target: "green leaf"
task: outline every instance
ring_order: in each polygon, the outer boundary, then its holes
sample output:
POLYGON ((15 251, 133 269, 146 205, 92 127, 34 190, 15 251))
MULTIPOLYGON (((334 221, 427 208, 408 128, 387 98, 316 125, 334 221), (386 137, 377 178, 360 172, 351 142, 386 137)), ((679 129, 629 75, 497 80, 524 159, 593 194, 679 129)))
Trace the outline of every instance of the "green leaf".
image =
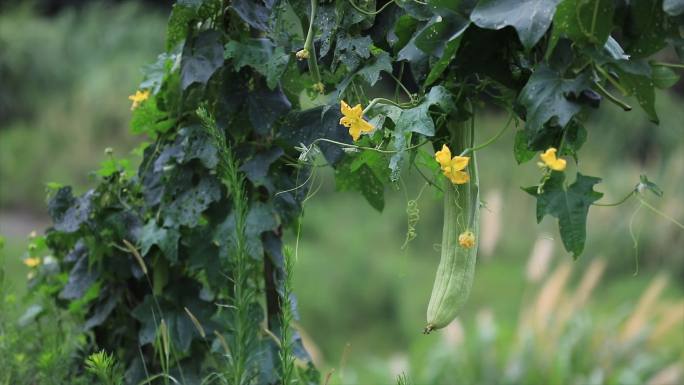
POLYGON ((614 67, 620 78, 620 82, 625 88, 629 95, 635 96, 639 104, 646 113, 651 121, 657 124, 659 121, 655 108, 655 97, 654 82, 652 79, 652 73, 651 68, 645 61, 633 61, 621 60, 616 62, 614 67))
POLYGON ((170 51, 186 38, 190 27, 190 23, 194 20, 197 15, 196 9, 177 3, 173 7, 167 28, 166 39, 166 47, 167 51, 170 51))
MULTIPOLYGON (((206 168, 211 170, 215 169, 218 163, 218 151, 213 141, 204 127, 198 124, 192 124, 192 125, 180 128, 174 143, 180 150, 174 157, 179 164, 184 164, 196 159, 200 161, 206 168)), ((166 148, 171 149, 172 147, 166 148)))
POLYGON ((381 212, 384 207, 384 182, 374 173, 372 168, 368 164, 369 159, 365 159, 356 165, 350 161, 345 161, 335 169, 335 175, 336 187, 338 191, 359 191, 366 199, 372 207, 381 212))
POLYGON ((529 140, 533 140, 536 135, 541 132, 544 125, 551 120, 560 127, 565 127, 573 116, 581 110, 581 105, 567 97, 577 98, 583 90, 592 88, 587 74, 581 74, 573 79, 564 79, 556 72, 541 64, 534 72, 521 92, 518 101, 526 110, 526 128, 529 140))
MULTIPOLYGON (((339 104, 333 105, 321 106, 303 111, 292 112, 285 117, 283 123, 278 131, 278 138, 293 146, 299 146, 302 144, 308 146, 314 141, 321 138, 349 144, 353 143, 347 129, 339 124, 339 121, 342 116, 340 110, 339 104)), ((344 151, 336 144, 321 141, 316 144, 320 149, 327 162, 334 166, 344 157, 344 151)))
POLYGON ((577 172, 576 181, 566 188, 564 184, 565 173, 553 171, 550 177, 541 187, 541 192, 539 192, 540 186, 534 186, 523 189, 537 198, 537 222, 541 221, 545 215, 550 215, 558 219, 561 238, 565 248, 568 252, 572 252, 576 259, 583 251, 586 239, 586 223, 589 207, 603 196, 603 194, 593 190, 595 184, 599 183, 602 179, 583 175, 577 172))
POLYGON ((424 88, 428 86, 435 82, 448 66, 455 57, 461 42, 461 38, 460 36, 446 43, 442 57, 433 64, 424 84, 424 88))
POLYGON ((265 149, 257 153, 250 159, 245 162, 239 169, 244 172, 248 179, 257 186, 265 185, 272 192, 273 187, 267 177, 270 166, 284 154, 283 148, 275 146, 269 149, 265 149))
POLYGON ((180 238, 180 234, 177 229, 160 227, 156 224, 156 220, 152 219, 143 227, 140 236, 141 255, 146 256, 151 249, 151 247, 157 245, 171 265, 175 265, 178 261, 178 242, 180 238))
POLYGON ((415 45, 424 52, 428 54, 439 58, 443 57, 446 45, 451 41, 461 36, 471 23, 468 20, 456 14, 445 16, 436 16, 431 19, 415 38, 415 45))
POLYGON ((511 25, 517 32, 521 42, 526 49, 529 49, 537 43, 548 29, 554 16, 555 9, 560 0, 481 0, 477 5, 471 14, 470 18, 473 23, 482 28, 498 30, 511 25))
POLYGON ((138 335, 138 342, 140 346, 153 343, 158 333, 162 319, 166 323, 173 348, 183 354, 187 353, 194 338, 199 338, 199 333, 184 308, 187 308, 207 332, 211 332, 211 317, 214 312, 214 305, 199 299, 201 287, 195 280, 184 277, 166 287, 163 298, 155 298, 151 293, 146 295, 143 301, 129 313, 141 323, 138 335))
POLYGON ((92 199, 95 195, 95 191, 91 190, 85 194, 77 198, 73 196, 71 186, 60 188, 50 200, 48 206, 48 212, 52 219, 54 230, 66 233, 77 232, 81 225, 87 221, 93 208, 92 199))
POLYGON ((394 122, 395 126, 393 135, 394 141, 392 146, 396 153, 391 157, 389 165, 391 172, 391 181, 398 181, 401 164, 405 156, 406 149, 411 141, 412 132, 429 137, 434 136, 435 132, 435 128, 433 120, 429 113, 430 106, 438 106, 443 112, 450 112, 453 107, 453 103, 452 96, 448 90, 441 86, 436 86, 431 88, 429 93, 418 106, 408 109, 403 109, 394 122))
POLYGON ((89 266, 88 255, 82 255, 70 271, 67 283, 59 294, 59 298, 69 300, 74 300, 82 298, 96 281, 100 275, 100 271, 89 266))
POLYGON ((560 152, 559 156, 572 156, 577 160, 577 153, 586 141, 587 135, 587 131, 583 124, 577 119, 573 119, 564 130, 565 130, 565 141, 563 142, 563 146, 560 152))
POLYGON ((356 70, 362 61, 370 57, 370 48, 372 44, 372 39, 368 36, 354 36, 344 34, 346 35, 341 35, 337 38, 332 68, 335 69, 336 63, 341 62, 345 65, 350 72, 356 70))
POLYGON ((142 69, 144 76, 143 80, 138 87, 140 90, 147 89, 151 90, 152 94, 157 94, 160 90, 166 76, 174 66, 179 56, 177 53, 163 53, 158 56, 156 62, 145 66, 142 69))
POLYGON ((653 84, 657 87, 661 89, 665 89, 669 88, 673 86, 680 80, 680 76, 671 69, 667 67, 663 66, 654 65, 652 68, 652 76, 653 84))
POLYGON ((133 134, 145 134, 151 137, 155 137, 159 134, 165 133, 175 125, 175 120, 170 118, 167 113, 158 109, 156 98, 150 98, 142 103, 132 111, 132 117, 130 123, 130 129, 133 134))
POLYGON ((218 68, 222 66, 224 58, 223 49, 221 42, 221 35, 218 31, 212 30, 202 31, 191 43, 186 43, 181 60, 181 87, 184 90, 194 83, 205 84, 218 68))
MULTIPOLYGON (((275 230, 279 225, 279 221, 275 214, 272 205, 265 203, 259 202, 252 205, 247 216, 245 228, 246 243, 245 247, 248 255, 259 261, 263 256, 263 247, 261 238, 261 234, 267 231, 275 230)), ((221 224, 217 225, 213 240, 219 246, 221 259, 234 255, 237 244, 237 238, 235 226, 235 216, 232 212, 221 224)))
POLYGON ((253 39, 247 39, 242 42, 232 40, 226 44, 224 54, 226 59, 232 59, 234 68, 238 72, 243 66, 250 66, 265 77, 269 88, 274 89, 278 83, 280 78, 286 69, 291 56, 284 52, 282 47, 276 47, 270 40, 262 38, 257 38, 253 39))
POLYGON ((663 0, 663 10, 667 13, 672 16, 676 16, 681 15, 684 11, 684 0, 663 0))
POLYGON ((677 30, 675 25, 667 18, 667 14, 663 12, 660 0, 634 0, 629 2, 629 9, 630 23, 624 34, 628 43, 627 46, 627 52, 635 58, 642 58, 647 57, 661 50, 667 45, 666 38, 670 35, 677 35, 677 30))
POLYGON ((405 14, 397 19, 392 30, 388 34, 387 39, 394 51, 396 53, 407 45, 411 38, 414 34, 419 24, 417 20, 405 14))
POLYGON ((261 31, 265 31, 269 30, 269 19, 271 12, 271 6, 274 1, 267 1, 265 5, 262 0, 233 0, 230 6, 239 16, 242 20, 252 27, 261 31))
POLYGON ((125 173, 129 175, 133 174, 135 170, 131 166, 129 159, 118 159, 113 156, 110 156, 100 163, 100 168, 96 172, 96 174, 104 178, 109 177, 117 173, 125 173))
POLYGON ((161 207, 164 220, 164 226, 170 228, 176 228, 180 226, 196 226, 203 212, 208 208, 210 204, 220 199, 221 193, 221 185, 215 177, 208 175, 204 172, 196 173, 183 169, 177 172, 166 182, 165 195, 166 200, 161 207))
POLYGON ((608 38, 613 27, 613 14, 615 10, 614 0, 564 0, 558 6, 553 21, 553 34, 555 40, 560 35, 571 39, 576 42, 586 42, 602 46, 608 38))
POLYGON ((375 83, 379 80, 381 70, 391 74, 392 72, 392 62, 391 58, 387 52, 383 51, 373 55, 375 59, 369 64, 365 65, 357 71, 357 74, 363 77, 366 82, 371 86, 375 85, 375 83))
POLYGON ((514 152, 514 156, 518 164, 521 164, 533 159, 536 154, 536 151, 530 150, 528 147, 528 140, 524 130, 520 130, 515 133, 514 152))
POLYGON ((261 87, 247 94, 247 100, 249 119, 256 133, 260 135, 266 135, 270 134, 277 120, 288 112, 292 107, 290 102, 279 86, 269 90, 265 87, 261 87))

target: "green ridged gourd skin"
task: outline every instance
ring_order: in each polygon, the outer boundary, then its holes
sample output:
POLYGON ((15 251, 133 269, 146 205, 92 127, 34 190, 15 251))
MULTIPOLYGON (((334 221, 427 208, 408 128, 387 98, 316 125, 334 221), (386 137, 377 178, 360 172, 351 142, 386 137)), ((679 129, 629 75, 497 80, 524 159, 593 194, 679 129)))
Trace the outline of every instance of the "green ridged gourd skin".
MULTIPOLYGON (((473 282, 479 238, 479 186, 476 161, 473 153, 467 168, 470 178, 467 184, 455 185, 446 179, 444 186, 444 218, 441 249, 441 257, 427 311, 427 325, 423 331, 427 334, 433 330, 442 328, 449 324, 458 314, 468 297, 473 282), (465 248, 459 245, 459 235, 466 230, 472 231, 475 236, 475 245, 471 248, 465 248)), ((458 155, 465 147, 472 147, 472 129, 459 125, 453 134, 450 147, 452 155, 458 155)))

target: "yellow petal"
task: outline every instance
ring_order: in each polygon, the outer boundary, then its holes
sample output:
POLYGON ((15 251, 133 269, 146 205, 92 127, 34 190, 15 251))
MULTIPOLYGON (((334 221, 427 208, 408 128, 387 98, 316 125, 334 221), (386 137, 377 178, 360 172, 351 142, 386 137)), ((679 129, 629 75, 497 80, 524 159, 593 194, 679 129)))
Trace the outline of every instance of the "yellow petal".
POLYGON ((33 258, 32 257, 24 259, 23 263, 27 266, 30 267, 35 267, 39 265, 40 265, 41 261, 40 258, 33 258))
POLYGON ((455 184, 463 184, 468 183, 469 179, 469 175, 465 172, 461 171, 452 171, 453 179, 452 177, 452 182, 455 184))
POLYGON ((363 119, 361 119, 363 118, 359 119, 358 124, 360 131, 365 133, 366 132, 370 132, 374 130, 374 126, 369 123, 363 119))
POLYGON ((453 170, 458 171, 462 170, 466 168, 469 162, 470 157, 465 157, 457 156, 450 160, 450 166, 451 166, 453 170))
POLYGON ((447 169, 443 170, 444 175, 454 184, 463 184, 468 183, 469 179, 469 175, 465 172, 461 171, 457 171, 452 169, 447 169))
POLYGON ((343 99, 340 103, 341 109, 342 114, 346 116, 352 115, 351 114, 351 108, 343 99))
POLYGON ((349 128, 350 127, 352 126, 353 120, 352 118, 345 116, 341 118, 339 123, 344 126, 349 128))
POLYGON ((557 159, 556 161, 549 165, 550 168, 556 171, 561 171, 565 170, 566 166, 566 160, 562 159, 557 159))
POLYGON ((132 101, 131 110, 133 110, 139 106, 141 102, 142 102, 148 99, 150 94, 150 90, 142 90, 144 91, 137 90, 135 94, 133 95, 128 96, 128 99, 132 101))
POLYGON ((361 132, 361 131, 358 125, 354 124, 350 126, 349 127, 349 133, 352 137, 353 141, 357 141, 359 139, 361 132))
POLYGON ((566 167, 566 161, 563 159, 558 159, 556 156, 557 149, 551 147, 544 152, 540 156, 541 160, 543 161, 545 165, 553 170, 559 171, 563 171, 566 167))
POLYGON ((362 117, 363 109, 361 105, 359 103, 350 110, 350 114, 355 117, 360 118, 362 117))
POLYGON ((435 154, 435 158, 436 160, 443 168, 449 165, 451 160, 451 152, 447 145, 445 144, 444 144, 441 150, 436 152, 435 154))

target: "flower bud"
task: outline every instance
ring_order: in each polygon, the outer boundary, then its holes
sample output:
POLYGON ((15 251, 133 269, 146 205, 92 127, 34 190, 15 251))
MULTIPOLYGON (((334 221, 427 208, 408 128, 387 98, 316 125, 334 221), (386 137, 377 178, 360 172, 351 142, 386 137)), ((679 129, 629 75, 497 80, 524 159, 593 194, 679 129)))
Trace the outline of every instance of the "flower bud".
POLYGON ((466 231, 460 234, 458 239, 460 246, 464 248, 469 249, 475 246, 476 241, 474 233, 471 231, 466 231))

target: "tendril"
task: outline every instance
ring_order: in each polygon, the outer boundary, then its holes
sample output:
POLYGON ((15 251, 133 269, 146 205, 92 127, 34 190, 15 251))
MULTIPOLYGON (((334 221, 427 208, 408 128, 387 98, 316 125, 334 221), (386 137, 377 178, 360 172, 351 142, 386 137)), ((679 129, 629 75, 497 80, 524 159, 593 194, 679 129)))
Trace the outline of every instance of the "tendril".
POLYGON ((628 227, 630 236, 633 243, 634 253, 635 270, 633 275, 635 276, 638 275, 639 269, 639 252, 638 247, 639 243, 638 234, 639 233, 635 234, 634 229, 634 222, 637 215, 640 210, 643 206, 639 205, 633 213, 630 218, 629 225, 628 227))
MULTIPOLYGON (((401 247, 403 251, 408 245, 408 243, 415 239, 417 236, 416 226, 420 219, 420 211, 418 206, 418 202, 420 199, 425 189, 429 184, 425 183, 419 192, 416 198, 411 200, 407 200, 407 206, 406 210, 407 216, 407 231, 405 241, 401 247)), ((404 190, 406 194, 406 189, 404 185, 404 190)), ((403 186, 403 180, 402 183, 403 186)))

